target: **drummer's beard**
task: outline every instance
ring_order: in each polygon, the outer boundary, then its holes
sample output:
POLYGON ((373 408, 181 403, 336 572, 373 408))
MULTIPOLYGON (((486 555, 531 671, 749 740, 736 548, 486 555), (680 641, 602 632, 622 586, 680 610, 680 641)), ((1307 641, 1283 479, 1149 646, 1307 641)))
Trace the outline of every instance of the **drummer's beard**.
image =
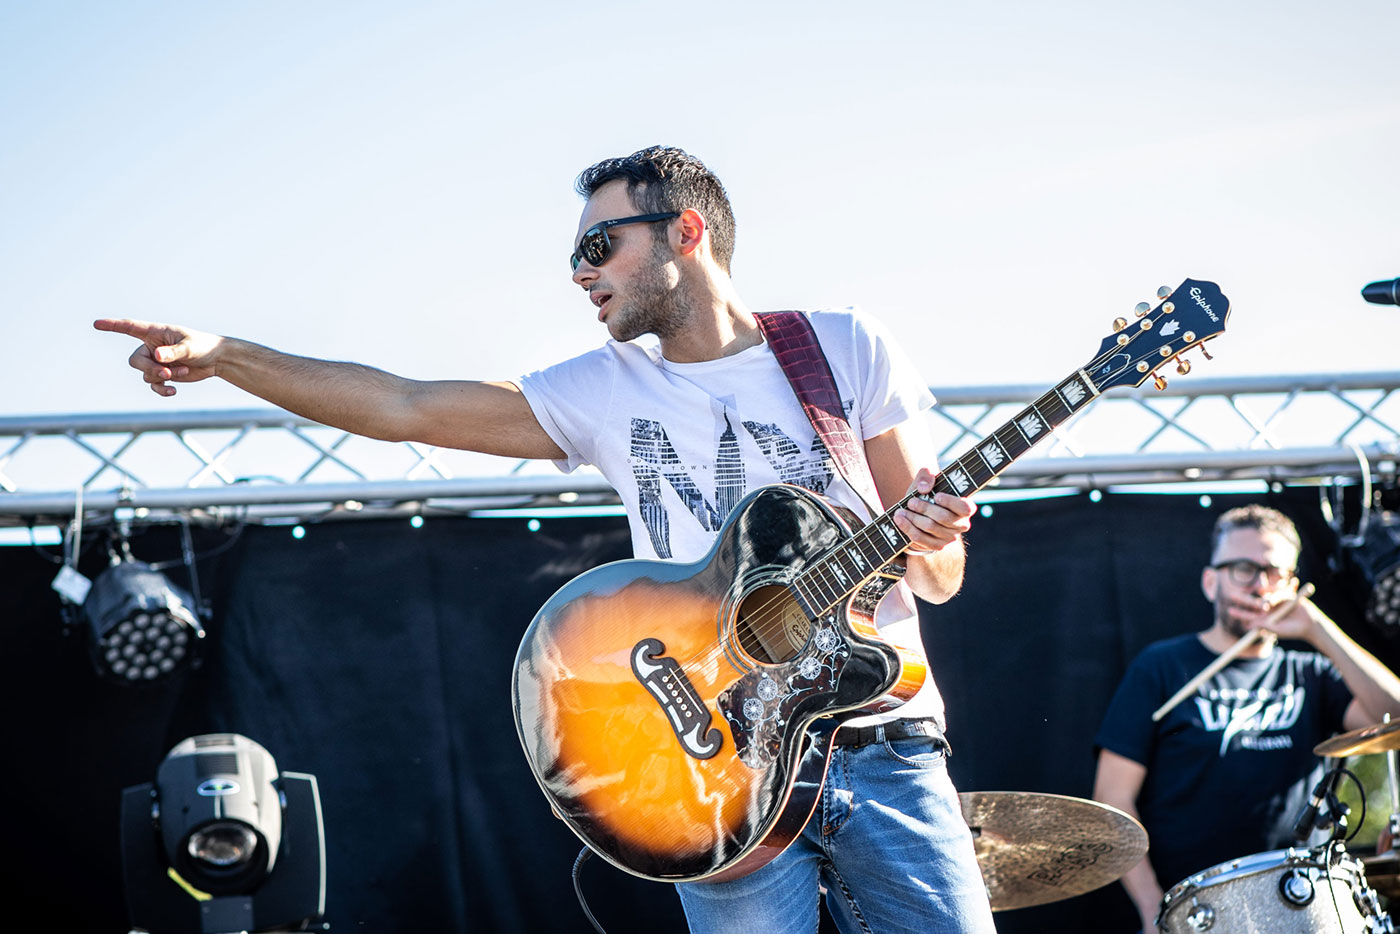
POLYGON ((1236 639, 1243 637, 1248 630, 1246 624, 1230 613, 1230 604, 1222 585, 1218 584, 1214 602, 1216 622, 1224 632, 1236 639))

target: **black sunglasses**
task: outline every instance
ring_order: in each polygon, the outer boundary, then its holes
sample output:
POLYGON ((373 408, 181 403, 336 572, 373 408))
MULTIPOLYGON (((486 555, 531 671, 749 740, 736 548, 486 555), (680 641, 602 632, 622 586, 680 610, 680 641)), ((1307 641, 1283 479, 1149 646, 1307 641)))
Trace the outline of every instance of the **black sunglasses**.
POLYGON ((607 233, 608 228, 631 224, 652 223, 679 217, 680 212, 652 213, 608 220, 595 224, 584 233, 577 248, 570 256, 571 270, 575 271, 582 260, 595 267, 601 266, 607 259, 611 251, 611 243, 607 233))

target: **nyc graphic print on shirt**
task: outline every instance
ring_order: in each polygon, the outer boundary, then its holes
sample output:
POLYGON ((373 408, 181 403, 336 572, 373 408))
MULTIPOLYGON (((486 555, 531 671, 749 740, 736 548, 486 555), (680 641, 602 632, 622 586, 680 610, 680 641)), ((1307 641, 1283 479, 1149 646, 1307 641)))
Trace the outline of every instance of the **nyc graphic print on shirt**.
POLYGON ((1220 733, 1219 755, 1223 757, 1237 738, 1237 749, 1269 750, 1293 748, 1293 739, 1287 732, 1299 719, 1306 696, 1306 689, 1300 685, 1285 684, 1277 688, 1248 688, 1212 690, 1194 699, 1205 731, 1220 733))
MULTIPOLYGON (((662 496, 662 480, 670 485, 690 513, 705 531, 716 532, 747 490, 747 474, 740 437, 729 400, 715 400, 716 427, 720 429, 716 443, 714 462, 715 483, 712 497, 708 499, 679 457, 664 424, 659 419, 631 418, 630 459, 638 490, 640 515, 658 557, 671 558, 670 521, 662 496)), ((740 426, 781 480, 823 494, 834 475, 834 467, 824 442, 814 433, 810 448, 805 450, 775 424, 739 419, 740 426)), ((854 401, 843 400, 843 407, 849 412, 854 401)))

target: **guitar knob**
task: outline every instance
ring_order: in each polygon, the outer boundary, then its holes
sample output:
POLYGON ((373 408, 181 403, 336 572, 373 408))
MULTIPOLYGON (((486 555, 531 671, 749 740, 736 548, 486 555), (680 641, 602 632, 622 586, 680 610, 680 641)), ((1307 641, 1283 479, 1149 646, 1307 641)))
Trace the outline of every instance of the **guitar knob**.
POLYGON ((1190 361, 1182 359, 1179 355, 1176 358, 1177 365, 1176 370, 1178 374, 1185 375, 1189 373, 1191 368, 1190 361))
POLYGON ((1127 327, 1127 320, 1122 317, 1116 317, 1112 323, 1113 332, 1119 332, 1123 330, 1127 327))
POLYGON ((1146 302, 1139 302, 1134 309, 1135 316, 1141 317, 1147 314, 1150 310, 1150 305, 1146 302))
POLYGON ((1154 372, 1153 377, 1155 388, 1159 391, 1163 391, 1167 386, 1167 380, 1154 372))
POLYGON ((1213 360, 1213 356, 1205 349, 1204 343, 1202 343, 1199 348, 1207 360, 1213 360))
POLYGON ((1159 299, 1163 299, 1169 296, 1172 291, 1169 286, 1163 286, 1158 289, 1156 294, 1159 299))

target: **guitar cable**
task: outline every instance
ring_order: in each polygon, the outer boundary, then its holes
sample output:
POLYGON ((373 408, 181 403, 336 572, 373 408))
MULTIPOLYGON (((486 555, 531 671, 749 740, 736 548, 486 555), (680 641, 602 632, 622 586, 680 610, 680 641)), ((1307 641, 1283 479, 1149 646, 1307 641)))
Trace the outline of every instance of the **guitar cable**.
POLYGON ((583 912, 598 934, 606 934, 606 932, 596 919, 589 908, 581 887, 580 873, 583 863, 592 855, 590 849, 585 845, 574 862, 571 874, 576 895, 583 912))

